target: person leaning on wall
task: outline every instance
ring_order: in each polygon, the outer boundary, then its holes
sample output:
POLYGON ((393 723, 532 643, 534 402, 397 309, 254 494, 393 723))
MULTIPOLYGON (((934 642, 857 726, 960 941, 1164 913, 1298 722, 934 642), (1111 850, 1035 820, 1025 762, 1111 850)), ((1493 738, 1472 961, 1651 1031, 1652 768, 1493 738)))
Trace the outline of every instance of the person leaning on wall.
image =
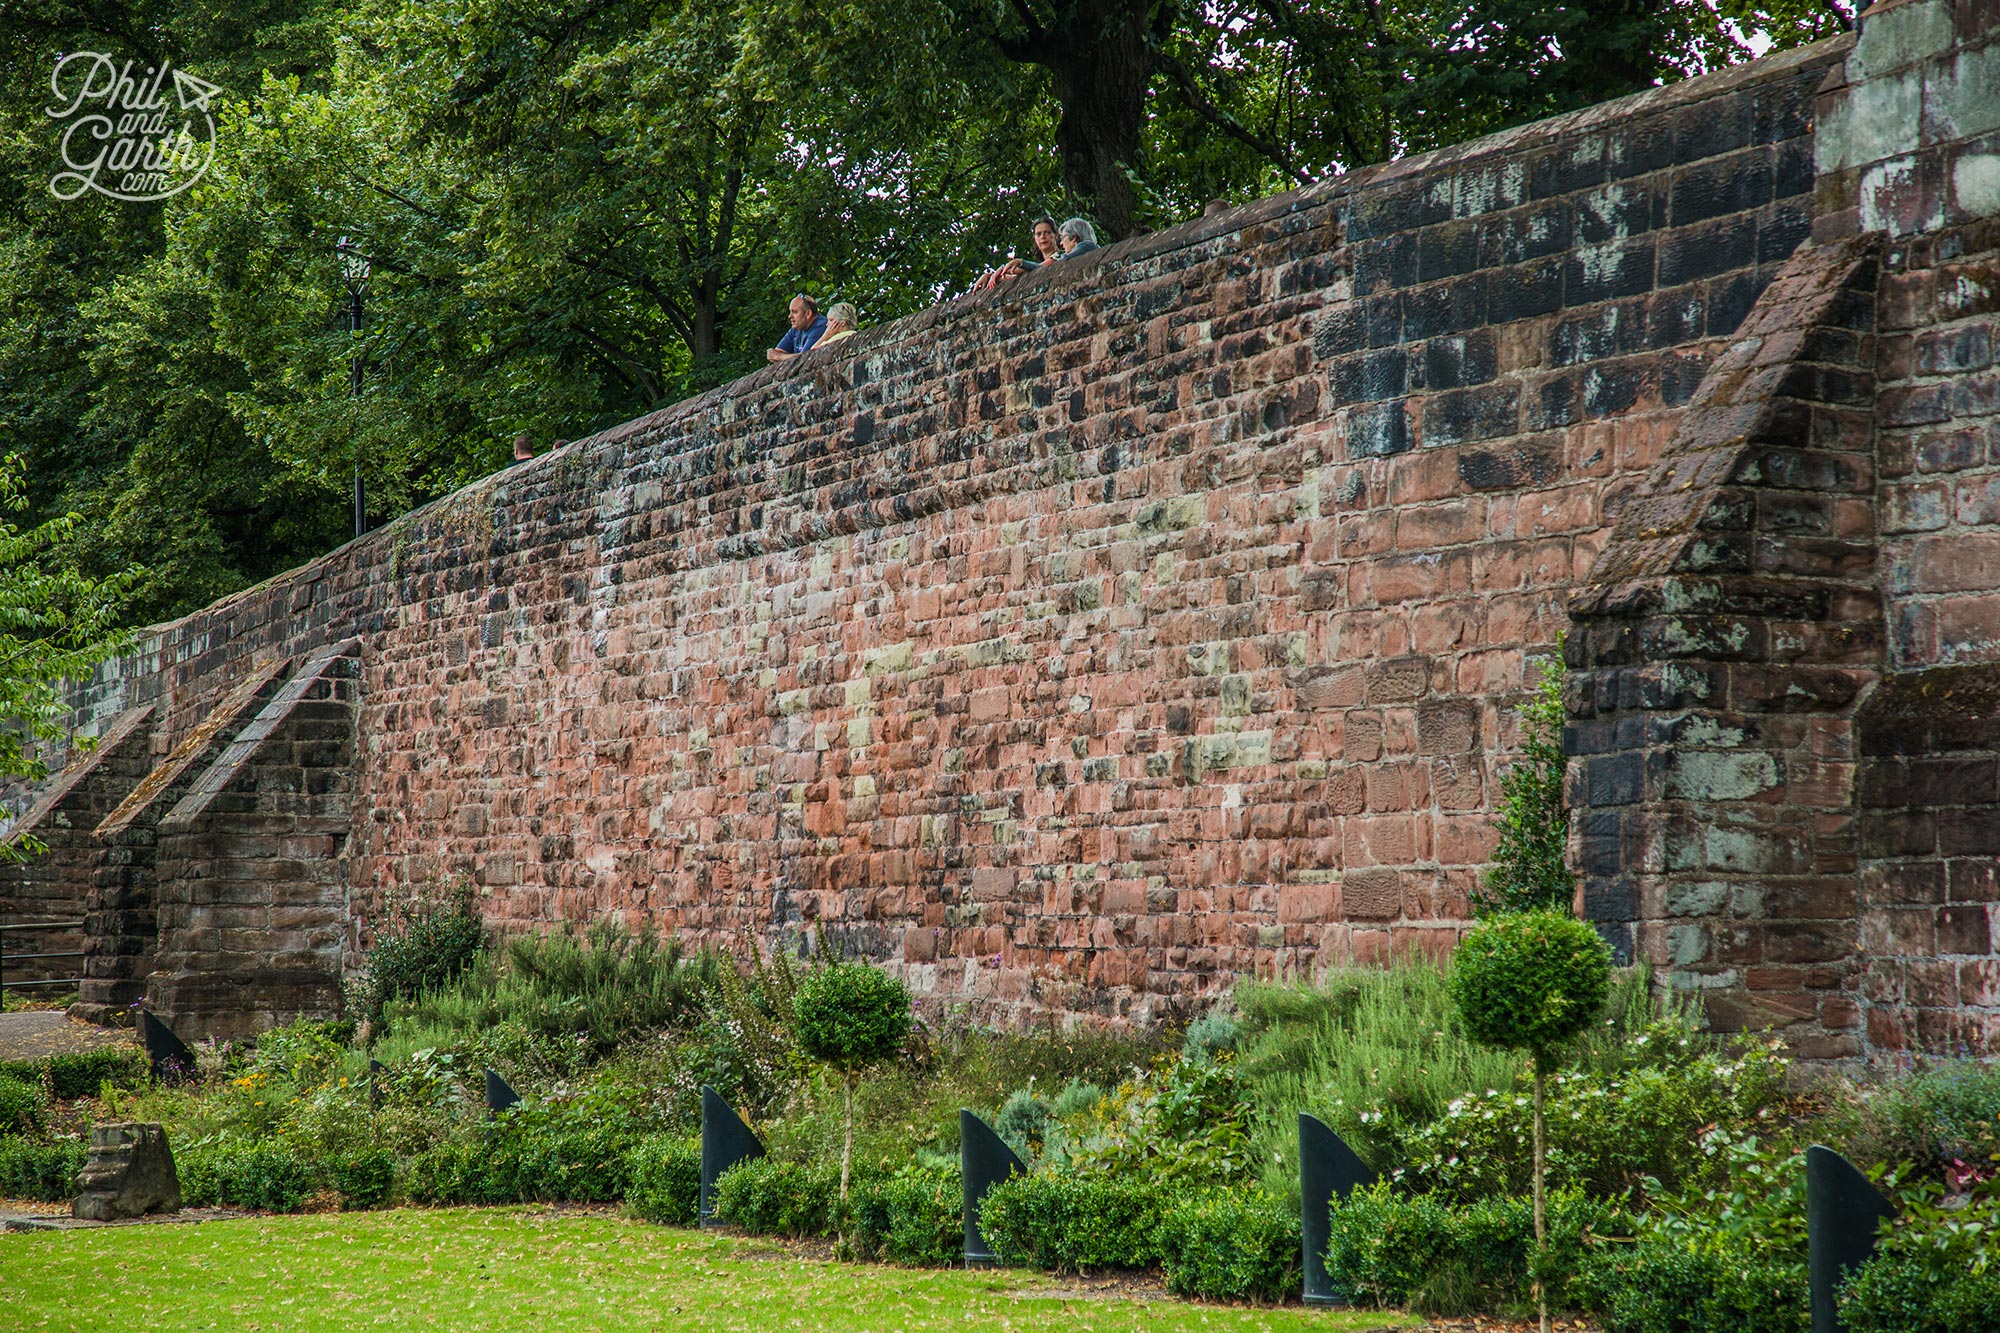
POLYGON ((1058 238, 1063 252, 1061 259, 1075 258, 1100 248, 1093 224, 1083 217, 1074 217, 1062 223, 1058 231, 1058 238))
POLYGON ((814 345, 823 347, 853 336, 857 330, 858 312, 855 306, 848 302, 837 302, 829 307, 826 316, 825 331, 814 345))
POLYGON ((827 319, 818 313, 817 304, 811 297, 801 294, 791 300, 788 311, 790 327, 775 346, 767 351, 767 361, 775 363, 800 354, 814 346, 826 331, 827 319))

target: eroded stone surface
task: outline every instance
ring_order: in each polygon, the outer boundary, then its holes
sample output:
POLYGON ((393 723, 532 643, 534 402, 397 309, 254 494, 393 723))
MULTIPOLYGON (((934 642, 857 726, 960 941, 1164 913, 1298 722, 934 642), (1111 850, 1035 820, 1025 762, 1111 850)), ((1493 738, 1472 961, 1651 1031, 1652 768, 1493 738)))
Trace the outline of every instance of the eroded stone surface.
POLYGON ((79 1192, 73 1204, 74 1217, 94 1221, 114 1221, 155 1212, 174 1212, 179 1209, 181 1195, 175 1166, 164 1127, 156 1123, 129 1122, 96 1125, 92 1128, 88 1159, 79 1176, 79 1192))

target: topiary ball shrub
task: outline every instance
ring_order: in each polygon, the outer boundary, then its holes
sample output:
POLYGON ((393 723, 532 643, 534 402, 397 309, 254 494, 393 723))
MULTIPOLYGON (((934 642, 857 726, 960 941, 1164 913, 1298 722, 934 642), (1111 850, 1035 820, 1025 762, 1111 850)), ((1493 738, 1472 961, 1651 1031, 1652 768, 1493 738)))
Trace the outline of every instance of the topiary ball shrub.
POLYGON ((901 981, 880 970, 862 963, 840 963, 811 972, 800 984, 794 998, 795 1034, 805 1055, 845 1073, 857 1071, 897 1055, 910 1032, 912 1017, 909 993, 901 981))
POLYGON ((628 1155, 627 1205, 638 1217, 657 1223, 692 1227, 697 1222, 701 1168, 700 1140, 661 1135, 642 1140, 628 1155))
POLYGON ((910 997, 902 981, 863 963, 840 963, 811 972, 800 984, 794 996, 794 1031, 802 1051, 810 1058, 830 1066, 842 1075, 845 1126, 839 1177, 839 1198, 848 1197, 853 1136, 853 1095, 861 1070, 898 1054, 913 1024, 910 997))
POLYGON ((1167 1287, 1174 1294, 1218 1300, 1279 1303, 1296 1290, 1301 1279, 1302 1249, 1299 1215, 1261 1192, 1242 1193, 1215 1191, 1172 1203, 1161 1220, 1156 1238, 1167 1287))
POLYGON ((1612 962, 1608 946, 1591 926, 1558 911, 1540 910, 1496 917, 1471 931, 1460 943, 1452 961, 1449 990, 1471 1037, 1482 1044, 1531 1052, 1543 1066, 1557 1049, 1589 1025, 1609 996, 1612 962))

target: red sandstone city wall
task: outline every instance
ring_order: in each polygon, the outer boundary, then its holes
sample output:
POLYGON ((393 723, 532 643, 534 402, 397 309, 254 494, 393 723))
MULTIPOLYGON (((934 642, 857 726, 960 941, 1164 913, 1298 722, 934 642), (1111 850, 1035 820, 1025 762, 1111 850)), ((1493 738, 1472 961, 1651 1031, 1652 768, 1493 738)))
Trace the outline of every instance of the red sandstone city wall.
POLYGON ((258 663, 357 633, 362 641, 355 817, 345 871, 357 906, 447 875, 473 880, 491 920, 510 927, 612 914, 738 947, 810 930, 899 965, 925 995, 1014 1019, 1044 1011, 1138 1018, 1237 978, 1450 947, 1494 838, 1490 809, 1526 683, 1565 627, 1564 607, 1711 362, 1812 223, 1812 95, 1847 44, 1831 43, 1250 206, 1044 271, 991 299, 959 301, 753 377, 483 482, 294 573, 167 627, 96 685, 95 710, 160 703, 155 749, 163 754, 258 663))

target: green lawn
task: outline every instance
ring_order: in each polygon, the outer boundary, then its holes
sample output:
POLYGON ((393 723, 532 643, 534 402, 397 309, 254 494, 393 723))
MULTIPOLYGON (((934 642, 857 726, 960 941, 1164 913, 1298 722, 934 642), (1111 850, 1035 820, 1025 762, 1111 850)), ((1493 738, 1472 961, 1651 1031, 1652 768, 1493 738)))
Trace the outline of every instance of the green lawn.
POLYGON ((967 1273, 820 1262, 799 1258, 773 1245, 593 1215, 565 1215, 520 1208, 325 1214, 52 1233, 0 1234, 0 1308, 6 1333, 166 1333, 202 1329, 309 1333, 370 1329, 473 1331, 770 1330, 1110 1330, 1359 1333, 1413 1322, 1393 1315, 1226 1308, 1170 1300, 1066 1299, 1050 1295, 1060 1284, 1043 1275, 1008 1271, 967 1273))

